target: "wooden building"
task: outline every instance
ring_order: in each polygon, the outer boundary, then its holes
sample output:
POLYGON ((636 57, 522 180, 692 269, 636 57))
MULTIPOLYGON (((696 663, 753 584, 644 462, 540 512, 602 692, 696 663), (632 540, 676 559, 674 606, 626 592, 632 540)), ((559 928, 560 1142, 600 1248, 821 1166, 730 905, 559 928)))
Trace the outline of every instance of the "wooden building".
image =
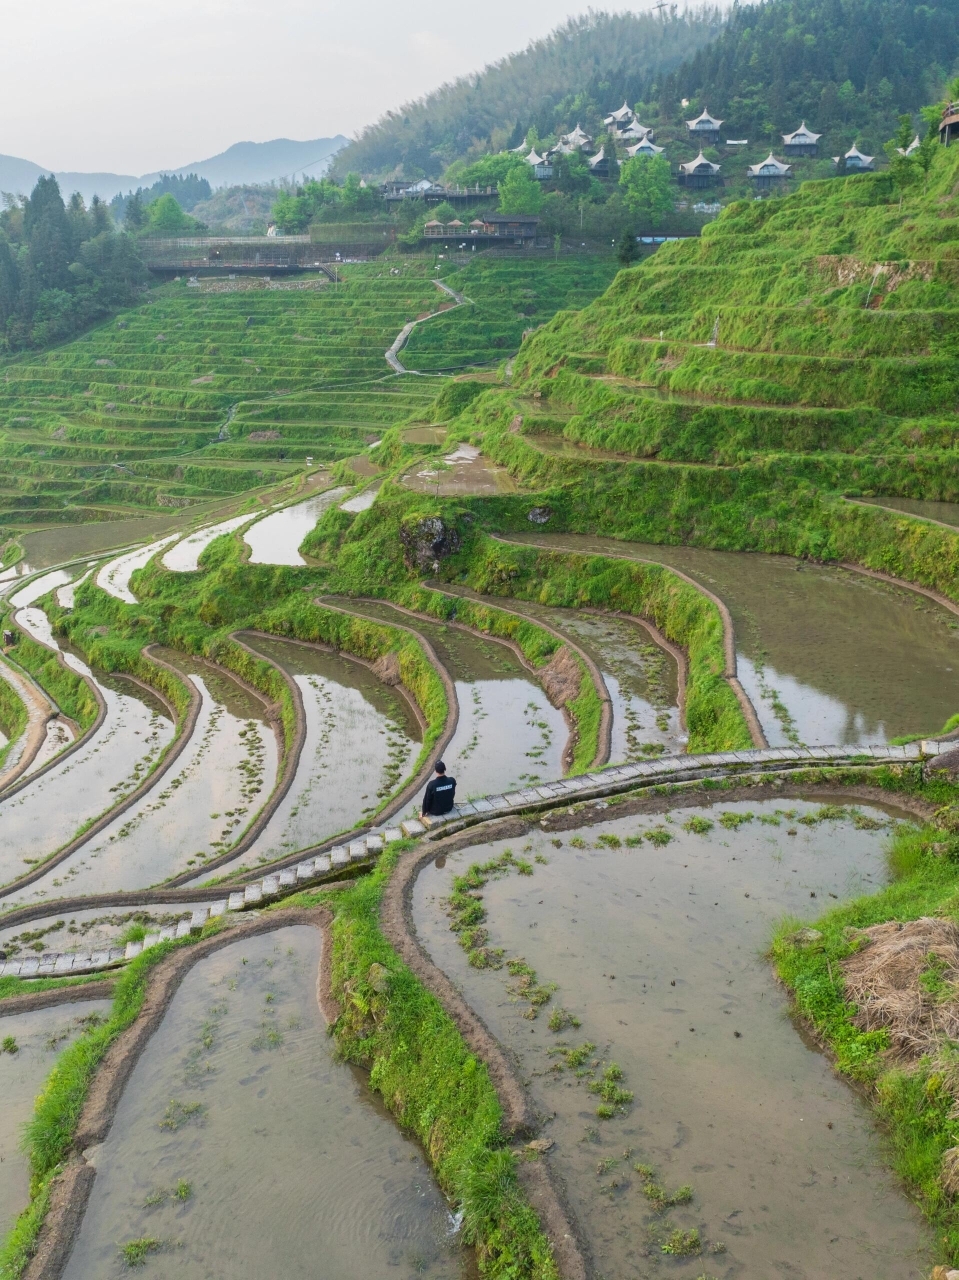
POLYGON ((841 160, 845 162, 845 168, 847 172, 870 171, 874 170, 874 157, 867 156, 860 152, 855 145, 842 157, 832 157, 833 162, 838 168, 841 160))
POLYGON ((748 177, 761 189, 780 185, 791 174, 791 166, 779 160, 770 152, 767 158, 755 165, 747 166, 748 177))
POLYGON ((679 164, 678 181, 680 185, 694 189, 702 189, 713 185, 719 181, 720 165, 708 161, 700 150, 699 154, 694 160, 679 164))
POLYGON ((782 135, 785 153, 790 155, 815 157, 818 153, 818 141, 822 135, 811 132, 803 121, 797 130, 789 134, 782 135))
POLYGON ((611 166, 610 157, 607 155, 605 146, 601 146, 598 152, 594 155, 588 158, 587 163, 590 171, 592 175, 598 178, 609 178, 611 175, 611 166))
POLYGON ((461 221, 455 219, 447 225, 436 219, 427 222, 424 228, 424 237, 431 240, 443 240, 447 242, 478 241, 486 243, 494 242, 530 247, 535 244, 540 219, 532 215, 500 214, 496 213, 475 218, 465 227, 461 221))
POLYGON ((552 167, 547 156, 541 156, 532 148, 525 158, 527 163, 532 167, 534 180, 541 181, 547 180, 552 177, 552 167))
POLYGON ((694 120, 686 121, 686 126, 691 136, 701 148, 706 145, 719 143, 720 128, 723 121, 710 116, 708 110, 704 109, 700 116, 694 120))
POLYGON ((621 108, 613 112, 603 120, 610 132, 617 133, 621 131, 634 121, 635 116, 632 110, 625 101, 621 108))
POLYGON ((646 156, 651 157, 661 154, 665 148, 654 145, 648 135, 633 146, 626 148, 628 156, 632 157, 639 156, 646 156))
POLYGON ((949 102, 944 109, 938 129, 940 143, 948 146, 952 139, 959 137, 959 102, 949 102))

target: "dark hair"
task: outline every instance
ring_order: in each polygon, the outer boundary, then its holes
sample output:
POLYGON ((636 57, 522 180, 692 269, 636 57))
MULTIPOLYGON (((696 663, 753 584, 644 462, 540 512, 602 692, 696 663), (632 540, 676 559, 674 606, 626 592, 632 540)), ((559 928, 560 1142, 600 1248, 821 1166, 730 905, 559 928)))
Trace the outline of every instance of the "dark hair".
POLYGON ((444 761, 438 761, 434 767, 436 772, 442 774, 446 772, 446 767, 444 761))

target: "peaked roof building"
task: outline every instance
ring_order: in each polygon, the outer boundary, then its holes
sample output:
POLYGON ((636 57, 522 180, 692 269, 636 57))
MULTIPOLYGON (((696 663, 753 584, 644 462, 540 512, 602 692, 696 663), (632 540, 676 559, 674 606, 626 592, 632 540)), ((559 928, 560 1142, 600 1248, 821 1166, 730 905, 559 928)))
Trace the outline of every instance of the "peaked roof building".
POLYGON ((685 122, 688 131, 695 134, 710 133, 718 134, 723 120, 714 118, 709 115, 708 110, 704 109, 700 116, 693 120, 685 122))
POLYGON ((623 106, 609 115, 604 120, 604 124, 612 128, 623 128, 635 118, 632 110, 624 100, 623 106))
POLYGON ((662 153, 664 148, 653 144, 648 135, 639 142, 632 146, 626 148, 628 156, 633 157, 639 155, 654 156, 662 153))
POLYGON ((791 172, 791 166, 780 161, 770 153, 766 159, 755 165, 748 166, 747 171, 750 177, 757 178, 784 178, 791 172))
POLYGON ((874 166, 874 157, 863 155, 855 145, 841 157, 833 157, 833 163, 839 166, 840 160, 844 158, 847 170, 872 170, 874 166))
POLYGON ((815 146, 822 135, 812 132, 803 120, 798 129, 789 134, 782 135, 784 146, 789 147, 804 147, 815 146))

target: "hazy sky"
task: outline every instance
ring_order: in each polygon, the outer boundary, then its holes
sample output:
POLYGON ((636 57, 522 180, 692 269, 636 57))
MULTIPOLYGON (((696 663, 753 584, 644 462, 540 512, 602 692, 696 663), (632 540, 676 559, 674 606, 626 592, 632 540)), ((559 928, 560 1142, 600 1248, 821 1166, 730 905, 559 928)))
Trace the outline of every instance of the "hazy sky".
MULTIPOLYGON (((589 6, 572 0, 486 0, 480 5, 427 0, 259 0, 34 0, 4 8, 0 56, 0 151, 56 169, 140 174, 205 158, 240 140, 262 141, 282 136, 300 139, 353 133, 385 111, 522 46, 589 6)), ((649 7, 615 2, 601 7, 619 10, 649 7)))

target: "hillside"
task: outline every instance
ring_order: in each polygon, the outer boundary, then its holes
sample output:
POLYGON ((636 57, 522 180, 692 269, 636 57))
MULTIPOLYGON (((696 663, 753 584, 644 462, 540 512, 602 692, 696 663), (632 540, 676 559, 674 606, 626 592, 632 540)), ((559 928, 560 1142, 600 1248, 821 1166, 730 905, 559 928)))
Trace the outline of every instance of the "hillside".
POLYGON ((781 147, 781 133, 795 129, 802 118, 824 135, 820 150, 834 155, 833 143, 854 135, 866 152, 877 151, 894 131, 898 112, 915 112, 922 103, 935 100, 959 58, 958 0, 936 0, 928 6, 910 6, 898 0, 774 0, 770 3, 735 6, 722 33, 664 80, 659 98, 668 113, 675 113, 682 97, 722 118, 731 136, 760 138, 781 147))
POLYGON ((955 552, 944 553, 933 527, 912 519, 896 534, 884 513, 845 501, 843 495, 959 499, 959 366, 956 361, 959 308, 958 150, 939 150, 926 191, 899 199, 887 173, 808 184, 787 199, 732 204, 698 239, 669 245, 638 267, 621 273, 606 294, 578 313, 561 313, 526 340, 515 362, 512 389, 481 396, 457 425, 553 502, 563 527, 640 539, 858 560, 934 587, 957 599, 955 552))
POLYGON ((403 105, 366 129, 337 155, 331 171, 340 178, 352 170, 380 178, 401 174, 408 178, 438 177, 453 161, 521 142, 531 125, 545 136, 559 124, 596 114, 597 109, 632 102, 649 94, 658 79, 714 36, 720 28, 719 10, 709 8, 662 19, 650 14, 592 13, 569 21, 523 51, 508 56, 473 76, 463 77, 414 102, 403 105))

